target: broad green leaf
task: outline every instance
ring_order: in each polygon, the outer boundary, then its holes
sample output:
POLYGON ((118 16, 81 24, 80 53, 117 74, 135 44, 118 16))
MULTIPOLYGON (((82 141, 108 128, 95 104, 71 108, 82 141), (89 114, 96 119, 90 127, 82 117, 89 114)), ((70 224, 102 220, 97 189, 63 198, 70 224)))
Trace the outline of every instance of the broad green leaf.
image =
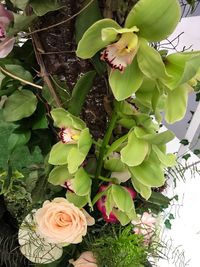
POLYGON ((175 136, 174 133, 168 130, 161 133, 153 133, 153 134, 145 132, 141 127, 135 127, 134 130, 134 132, 137 138, 145 140, 152 144, 165 144, 172 140, 173 140, 174 136, 175 136))
POLYGON ((111 70, 109 78, 109 83, 111 87, 113 94, 117 101, 121 101, 129 97, 139 89, 142 83, 143 79, 143 75, 138 66, 137 61, 138 60, 134 59, 131 64, 126 67, 123 73, 122 73, 118 70, 111 70))
POLYGON ((133 203, 133 208, 128 212, 126 212, 126 214, 129 218, 131 220, 136 220, 138 218, 136 213, 135 208, 134 201, 133 203))
POLYGON ((145 39, 141 38, 140 39, 139 44, 139 48, 137 54, 137 59, 138 65, 141 71, 144 75, 150 79, 155 80, 161 78, 166 78, 167 76, 166 69, 165 71, 165 66, 160 55, 154 48, 149 46, 147 41, 145 39))
POLYGON ((92 144, 92 139, 88 128, 84 128, 86 129, 82 130, 78 141, 78 149, 82 154, 86 156, 90 149, 92 144))
POLYGON ((111 158, 109 159, 104 161, 104 168, 111 171, 112 172, 124 172, 126 169, 126 167, 124 163, 122 163, 120 159, 116 158, 111 158))
POLYGON ((166 59, 166 69, 169 75, 173 77, 162 81, 170 90, 172 90, 182 84, 189 81, 190 80, 196 75, 199 69, 200 65, 200 57, 199 52, 197 53, 190 52, 186 53, 176 53, 169 55, 166 59))
POLYGON ((78 149, 77 147, 73 147, 69 152, 67 156, 68 169, 70 173, 75 173, 78 169, 78 168, 85 159, 86 155, 82 154, 78 149))
POLYGON ((125 189, 122 186, 113 184, 111 188, 112 196, 114 201, 116 205, 121 211, 126 212, 130 212, 133 208, 133 201, 129 192, 125 189))
POLYGON ((90 71, 86 73, 77 81, 77 82, 72 92, 71 98, 68 105, 68 111, 72 114, 76 116, 79 116, 86 97, 92 87, 93 83, 96 73, 95 71, 90 71))
POLYGON ((10 96, 6 99, 3 111, 3 115, 5 120, 11 122, 20 120, 20 119, 28 117, 32 115, 36 109, 37 103, 37 99, 35 95, 30 91, 26 90, 17 91, 19 90, 17 90, 10 96))
POLYGON ((57 142, 52 148, 50 152, 50 154, 48 162, 53 165, 63 165, 67 164, 68 158, 68 156, 70 152, 76 145, 69 144, 65 144, 61 142, 57 142))
POLYGON ((20 9, 24 10, 27 5, 29 1, 30 0, 10 0, 14 6, 15 7, 16 7, 20 9))
POLYGON ((22 66, 18 65, 14 65, 8 64, 10 65, 5 65, 6 70, 12 74, 13 74, 22 79, 30 82, 33 82, 33 79, 31 73, 23 68, 22 66))
POLYGON ((138 181, 133 175, 132 176, 131 180, 134 188, 144 199, 148 200, 150 198, 152 191, 150 186, 147 186, 138 181))
POLYGON ((30 3, 30 5, 33 9, 34 13, 38 16, 42 16, 51 11, 57 10, 61 7, 58 0, 47 0, 43 1, 39 0, 31 0, 30 3))
POLYGON ((15 35, 21 31, 23 31, 27 30, 30 25, 34 22, 35 19, 36 21, 37 16, 35 14, 33 15, 28 16, 22 15, 16 13, 12 13, 14 14, 14 23, 13 27, 10 27, 7 32, 8 36, 12 36, 11 37, 15 35))
POLYGON ((8 139, 8 148, 11 153, 16 147, 17 147, 25 145, 29 140, 31 136, 31 132, 29 131, 26 131, 22 132, 15 132, 11 133, 11 134, 8 139))
POLYGON ((139 165, 143 162, 149 151, 149 147, 148 143, 144 140, 140 139, 137 138, 134 132, 133 130, 128 136, 128 143, 121 151, 121 161, 129 166, 135 166, 139 165))
MULTIPOLYGON (((96 0, 94 0, 91 4, 78 15, 76 19, 75 29, 76 43, 78 43, 82 37, 85 31, 94 23, 102 18, 102 17, 98 3, 98 1, 96 0)), ((83 5, 84 6, 88 4, 90 0, 84 0, 83 5)))
POLYGON ((123 143, 127 140, 128 136, 128 134, 125 135, 119 138, 110 145, 112 146, 110 146, 105 154, 104 159, 108 156, 115 151, 117 151, 123 143))
POLYGON ((162 194, 158 192, 154 192, 153 190, 151 197, 148 200, 148 202, 158 205, 167 206, 170 204, 170 199, 162 194))
POLYGON ((129 167, 129 170, 134 177, 141 183, 147 186, 152 187, 157 187, 161 186, 165 183, 165 179, 163 169, 160 164, 160 163, 155 155, 154 155, 152 151, 148 159, 143 162, 142 163, 141 165, 133 167, 129 167))
POLYGON ((54 185, 63 185, 66 180, 67 182, 67 180, 72 178, 72 177, 69 173, 67 165, 60 165, 62 166, 57 166, 53 168, 53 169, 50 173, 49 175, 48 182, 54 185))
POLYGON ((113 209, 113 213, 117 218, 122 226, 124 226, 128 224, 131 220, 125 213, 119 210, 115 209, 113 209))
POLYGON ((139 0, 133 8, 128 15, 125 22, 125 27, 129 28, 135 26, 139 27, 139 36, 143 37, 149 41, 160 41, 166 38, 173 32, 177 25, 180 19, 181 14, 181 10, 180 5, 178 0, 139 0))
POLYGON ((154 145, 152 145, 152 148, 153 150, 156 154, 158 158, 164 166, 168 167, 172 167, 172 166, 176 165, 176 157, 175 155, 170 153, 168 154, 163 153, 159 148, 158 146, 154 145))
POLYGON ((60 128, 66 128, 70 127, 81 130, 85 128, 86 126, 84 122, 79 118, 74 116, 70 113, 64 109, 62 108, 56 108, 51 111, 51 115, 54 121, 56 126, 60 128))
POLYGON ((86 196, 79 196, 72 192, 68 191, 66 195, 67 200, 72 203, 79 208, 80 208, 84 207, 87 203, 88 201, 88 197, 86 196))
POLYGON ((103 19, 101 20, 100 20, 95 23, 89 28, 87 30, 84 34, 78 45, 76 53, 78 57, 85 59, 93 57, 97 52, 111 43, 115 41, 117 37, 108 39, 105 41, 102 40, 102 29, 109 27, 113 27, 117 29, 121 28, 118 23, 117 24, 114 20, 108 19, 103 19))
POLYGON ((184 116, 186 112, 187 107, 188 95, 188 90, 187 85, 182 85, 172 91, 170 90, 167 91, 167 98, 165 108, 165 117, 166 121, 170 124, 174 123, 177 121, 181 120, 184 116))
POLYGON ((82 168, 80 168, 75 174, 75 176, 73 180, 72 181, 73 188, 75 193, 79 196, 85 196, 89 194, 91 190, 92 181, 91 180, 89 176, 86 171, 82 168))

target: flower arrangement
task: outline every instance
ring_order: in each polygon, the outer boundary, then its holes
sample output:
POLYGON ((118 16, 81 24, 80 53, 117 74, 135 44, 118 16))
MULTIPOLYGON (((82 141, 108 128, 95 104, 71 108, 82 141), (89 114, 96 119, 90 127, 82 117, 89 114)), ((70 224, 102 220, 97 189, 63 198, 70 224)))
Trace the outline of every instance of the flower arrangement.
MULTIPOLYGON (((174 30, 180 19, 181 12, 178 0, 139 0, 131 6, 124 1, 120 10, 123 14, 122 21, 116 16, 104 17, 98 1, 79 1, 79 10, 73 17, 76 21, 73 36, 76 40, 76 62, 89 62, 89 70, 78 77, 73 83, 73 89, 62 87, 60 78, 46 73, 45 63, 41 55, 45 54, 37 36, 38 32, 50 29, 64 23, 68 23, 70 19, 43 29, 38 27, 46 13, 63 9, 61 1, 48 1, 44 3, 35 0, 11 1, 11 5, 0 5, 0 44, 1 96, 5 96, 2 106, 3 117, 6 122, 15 125, 8 141, 10 159, 20 146, 26 145, 32 153, 38 146, 40 150, 40 164, 36 164, 34 169, 27 169, 27 174, 12 171, 12 165, 9 158, 9 170, 1 173, 1 192, 9 203, 11 192, 23 192, 21 199, 16 194, 14 202, 19 202, 23 199, 28 199, 21 214, 12 211, 18 221, 18 240, 21 252, 34 266, 115 267, 127 267, 152 266, 152 259, 159 257, 158 215, 169 205, 171 200, 162 194, 162 187, 166 185, 166 168, 176 166, 176 156, 166 152, 166 144, 174 138, 174 134, 168 130, 160 132, 163 111, 167 123, 173 123, 182 119, 186 113, 188 93, 195 90, 199 77, 200 52, 179 52, 168 55, 168 51, 158 50, 156 43, 166 39, 174 30), (91 128, 91 121, 84 118, 83 112, 87 98, 96 81, 105 81, 100 84, 101 89, 106 86, 107 95, 110 99, 99 112, 105 114, 104 129, 94 132, 95 124, 91 128), (17 46, 24 33, 27 32, 26 42, 17 46), (29 60, 18 52, 29 54, 29 60), (36 71, 39 64, 41 76, 36 71), (33 48, 36 56, 32 60, 33 48), (32 37, 32 45, 28 37, 32 37)), ((105 6, 105 11, 114 14, 114 8, 105 6)), ((95 100, 98 107, 97 94, 95 100)))

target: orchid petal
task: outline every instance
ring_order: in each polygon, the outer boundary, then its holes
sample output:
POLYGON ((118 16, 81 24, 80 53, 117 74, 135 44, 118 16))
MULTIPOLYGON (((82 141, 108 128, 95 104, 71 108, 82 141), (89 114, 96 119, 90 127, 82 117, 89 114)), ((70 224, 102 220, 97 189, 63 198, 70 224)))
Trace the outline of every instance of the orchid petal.
POLYGON ((111 36, 105 40, 102 39, 102 30, 105 28, 110 28, 108 27, 119 29, 121 28, 119 24, 113 20, 109 19, 103 19, 98 21, 91 26, 87 30, 84 34, 78 45, 76 53, 78 57, 85 59, 93 57, 97 52, 111 43, 115 41, 116 41, 116 35, 112 36, 111 36))
POLYGON ((181 13, 180 5, 178 1, 179 0, 140 0, 133 8, 129 13, 124 26, 129 28, 136 25, 139 29, 139 35, 149 41, 158 41, 162 40, 166 38, 173 32, 179 21, 181 13))
POLYGON ((143 77, 144 77, 139 68, 136 60, 133 60, 131 64, 127 66, 123 73, 119 72, 121 71, 115 70, 111 71, 109 78, 109 82, 113 93, 115 98, 119 101, 121 101, 129 97, 139 89, 143 81, 143 77))
POLYGON ((119 34, 128 33, 137 32, 140 30, 135 26, 134 26, 130 28, 124 28, 118 29, 111 27, 109 27, 102 29, 101 34, 103 42, 104 41, 112 39, 116 39, 117 35, 119 34))

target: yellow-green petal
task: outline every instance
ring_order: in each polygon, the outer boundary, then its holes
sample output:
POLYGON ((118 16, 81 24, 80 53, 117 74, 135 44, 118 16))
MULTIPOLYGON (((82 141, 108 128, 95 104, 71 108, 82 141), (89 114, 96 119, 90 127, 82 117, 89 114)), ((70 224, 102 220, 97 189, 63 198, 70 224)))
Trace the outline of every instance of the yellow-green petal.
POLYGON ((177 25, 180 19, 181 14, 181 10, 180 5, 178 0, 141 0, 137 2, 137 3, 130 12, 127 18, 125 23, 125 27, 129 28, 136 25, 139 29, 139 35, 149 41, 160 41, 166 38, 173 32, 177 25))

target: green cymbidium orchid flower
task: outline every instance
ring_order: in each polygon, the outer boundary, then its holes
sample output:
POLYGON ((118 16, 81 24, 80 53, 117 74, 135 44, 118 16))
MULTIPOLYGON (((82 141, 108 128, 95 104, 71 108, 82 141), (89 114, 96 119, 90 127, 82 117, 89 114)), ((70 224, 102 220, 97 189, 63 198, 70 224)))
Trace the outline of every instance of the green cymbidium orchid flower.
POLYGON ((130 96, 139 89, 143 81, 144 75, 152 79, 167 78, 167 75, 164 64, 160 55, 156 50, 148 45, 148 42, 156 42, 166 38, 170 34, 172 33, 178 22, 180 17, 180 7, 177 0, 158 0, 140 0, 133 8, 128 15, 123 29, 118 23, 111 19, 102 19, 93 24, 84 34, 78 45, 77 52, 76 51, 78 57, 85 59, 93 57, 97 52, 105 48, 101 54, 101 59, 107 62, 111 68, 109 78, 109 82, 114 95, 117 100, 120 101, 130 96))
POLYGON ((159 81, 155 81, 148 79, 144 79, 143 83, 139 89, 136 93, 137 104, 140 108, 143 106, 150 110, 153 110, 156 115, 159 116, 160 111, 165 111, 165 118, 168 123, 173 123, 182 119, 186 113, 187 107, 188 94, 191 92, 196 85, 198 80, 200 80, 199 72, 200 64, 200 52, 188 52, 186 53, 175 53, 167 56, 164 60, 166 71, 169 77, 159 79, 159 81))
POLYGON ((83 163, 92 144, 91 136, 88 129, 83 121, 79 118, 74 116, 67 111, 62 108, 58 108, 51 111, 51 114, 53 118, 54 122, 57 127, 61 128, 60 136, 61 140, 52 147, 49 158, 49 163, 53 165, 67 165, 68 170, 70 174, 75 173, 80 165, 83 163))

